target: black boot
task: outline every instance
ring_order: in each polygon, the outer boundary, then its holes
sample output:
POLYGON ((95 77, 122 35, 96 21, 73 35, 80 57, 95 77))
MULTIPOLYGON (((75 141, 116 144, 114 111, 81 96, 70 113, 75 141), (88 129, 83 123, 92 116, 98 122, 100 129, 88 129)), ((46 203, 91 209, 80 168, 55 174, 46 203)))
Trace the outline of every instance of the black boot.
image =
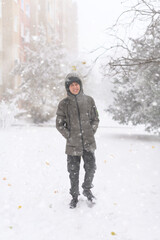
POLYGON ((83 191, 83 195, 87 197, 88 201, 91 201, 92 203, 93 199, 95 199, 95 198, 90 189, 84 189, 83 191))
POLYGON ((76 208, 78 201, 78 197, 73 197, 70 203, 70 207, 71 209, 76 208))

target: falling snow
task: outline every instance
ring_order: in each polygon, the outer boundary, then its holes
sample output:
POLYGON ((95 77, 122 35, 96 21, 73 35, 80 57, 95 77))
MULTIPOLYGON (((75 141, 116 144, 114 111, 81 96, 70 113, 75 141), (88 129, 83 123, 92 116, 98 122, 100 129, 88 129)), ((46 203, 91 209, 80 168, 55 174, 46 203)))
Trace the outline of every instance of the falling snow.
MULTIPOLYGON (((69 180, 67 170, 66 156, 64 153, 65 145, 65 141, 54 127, 20 126, 0 130, 0 197, 0 227, 1 239, 24 240, 54 240, 52 239, 60 240, 64 239, 75 240, 104 240, 108 239, 127 240, 158 240, 160 233, 159 227, 160 221, 160 212, 159 208, 160 196, 159 187, 160 189, 160 163, 159 159, 160 153, 160 144, 159 137, 148 134, 141 128, 123 127, 109 120, 109 116, 100 111, 100 126, 96 134, 98 148, 96 152, 97 166, 97 170, 94 181, 94 187, 93 191, 97 199, 96 204, 93 208, 89 208, 84 197, 81 193, 77 208, 73 210, 69 209, 70 196, 69 193, 69 180)), ((80 177, 80 183, 82 183, 84 174, 82 163, 80 177)))

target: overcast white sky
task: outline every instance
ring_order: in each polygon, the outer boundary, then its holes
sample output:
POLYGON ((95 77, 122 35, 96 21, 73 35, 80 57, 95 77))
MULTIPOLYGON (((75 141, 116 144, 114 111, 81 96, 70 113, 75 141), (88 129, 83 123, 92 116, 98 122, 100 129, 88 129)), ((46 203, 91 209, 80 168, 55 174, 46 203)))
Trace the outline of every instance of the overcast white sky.
POLYGON ((79 35, 79 50, 82 51, 90 50, 97 47, 97 46, 101 44, 106 40, 107 40, 104 31, 106 28, 111 26, 115 21, 119 15, 123 10, 124 9, 122 3, 125 0, 74 0, 77 2, 78 8, 78 13, 79 35))

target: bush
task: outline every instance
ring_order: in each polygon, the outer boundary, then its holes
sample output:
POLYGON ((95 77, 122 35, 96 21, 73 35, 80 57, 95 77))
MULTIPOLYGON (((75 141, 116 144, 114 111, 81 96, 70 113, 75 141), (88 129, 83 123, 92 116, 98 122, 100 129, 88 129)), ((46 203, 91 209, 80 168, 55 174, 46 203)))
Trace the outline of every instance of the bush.
POLYGON ((18 110, 15 104, 13 103, 8 103, 4 101, 1 101, 0 104, 0 128, 7 128, 11 126, 15 121, 15 115, 17 114, 18 110))

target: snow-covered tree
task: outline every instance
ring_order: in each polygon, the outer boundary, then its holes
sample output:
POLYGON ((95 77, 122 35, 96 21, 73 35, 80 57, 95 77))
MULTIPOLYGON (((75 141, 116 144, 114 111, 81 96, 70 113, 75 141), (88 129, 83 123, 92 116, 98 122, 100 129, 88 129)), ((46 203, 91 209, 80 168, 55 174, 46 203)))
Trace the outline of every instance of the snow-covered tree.
POLYGON ((30 47, 26 48, 26 57, 25 62, 20 63, 16 66, 14 70, 14 74, 21 76, 21 84, 18 89, 18 94, 21 101, 21 106, 25 109, 27 114, 32 118, 35 123, 43 122, 48 120, 54 116, 58 101, 63 97, 64 91, 64 81, 66 74, 68 70, 67 54, 61 43, 53 37, 49 39, 45 33, 41 32, 40 36, 33 37, 31 42, 30 47))
MULTIPOLYGON (((119 51, 119 56, 110 60, 108 64, 110 68, 110 72, 114 78, 114 101, 108 110, 113 116, 113 118, 123 124, 131 123, 135 125, 140 124, 144 124, 146 130, 160 133, 160 70, 159 66, 160 62, 160 11, 151 4, 151 2, 143 0, 145 1, 139 1, 135 7, 131 9, 133 11, 141 17, 145 16, 145 19, 151 19, 144 34, 140 37, 129 40, 128 45, 121 39, 121 44, 117 45, 118 49, 124 50, 122 56, 119 51)), ((140 18, 143 24, 144 19, 140 18)))
POLYGON ((10 103, 11 102, 5 102, 3 99, 0 103, 0 128, 5 128, 9 127, 15 122, 15 118, 18 113, 19 113, 19 111, 15 103, 14 102, 10 103))

